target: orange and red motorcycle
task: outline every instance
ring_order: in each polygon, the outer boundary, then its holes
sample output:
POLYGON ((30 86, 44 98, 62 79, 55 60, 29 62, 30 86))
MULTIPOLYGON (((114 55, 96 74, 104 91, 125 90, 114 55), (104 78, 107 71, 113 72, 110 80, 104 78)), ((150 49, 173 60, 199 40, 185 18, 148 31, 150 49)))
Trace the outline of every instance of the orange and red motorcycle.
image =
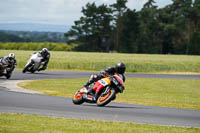
POLYGON ((89 89, 93 88, 94 85, 95 87, 95 84, 99 84, 103 85, 103 89, 102 87, 100 95, 98 98, 96 103, 98 107, 99 106, 104 106, 106 105, 116 98, 116 94, 119 93, 123 93, 124 89, 124 83, 122 77, 122 75, 118 74, 114 74, 116 75, 106 77, 99 80, 93 84, 91 85, 87 88, 84 87, 78 90, 73 97, 72 100, 74 104, 78 104, 79 105, 85 102, 87 102, 88 101, 84 99, 83 95, 87 94, 92 96, 92 94, 89 94, 89 89))

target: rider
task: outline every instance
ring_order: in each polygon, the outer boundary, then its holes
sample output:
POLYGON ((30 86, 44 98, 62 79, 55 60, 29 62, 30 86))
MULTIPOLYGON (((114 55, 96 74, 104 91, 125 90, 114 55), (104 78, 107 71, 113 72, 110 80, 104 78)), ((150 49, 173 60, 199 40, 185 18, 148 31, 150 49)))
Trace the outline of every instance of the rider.
POLYGON ((47 48, 44 48, 39 52, 43 58, 42 62, 43 61, 44 62, 43 67, 42 67, 37 71, 45 70, 47 67, 47 65, 49 61, 50 57, 50 53, 47 48))
POLYGON ((15 54, 14 53, 10 53, 8 56, 2 57, 1 56, 1 60, 2 64, 8 66, 6 67, 10 69, 7 69, 7 73, 12 73, 12 72, 16 66, 17 64, 15 57, 15 54))
MULTIPOLYGON (((126 69, 126 65, 124 63, 120 62, 121 63, 117 63, 114 67, 109 67, 103 70, 98 74, 94 75, 91 75, 91 76, 88 82, 85 83, 84 87, 88 88, 89 85, 105 77, 114 75, 115 74, 119 74, 121 75, 124 82, 125 82, 125 78, 124 73, 126 69)), ((100 95, 100 91, 104 86, 99 83, 97 84, 95 84, 93 88, 88 90, 89 94, 91 94, 95 93, 94 96, 95 97, 88 97, 88 95, 84 95, 84 99, 88 101, 89 102, 95 103, 100 95)))

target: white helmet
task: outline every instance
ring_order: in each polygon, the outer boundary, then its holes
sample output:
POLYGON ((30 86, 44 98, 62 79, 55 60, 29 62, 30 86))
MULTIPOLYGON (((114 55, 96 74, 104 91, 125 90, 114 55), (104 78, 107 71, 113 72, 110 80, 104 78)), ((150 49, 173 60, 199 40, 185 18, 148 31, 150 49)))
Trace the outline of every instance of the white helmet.
POLYGON ((43 48, 42 51, 44 52, 48 52, 48 49, 47 48, 43 48))
POLYGON ((47 55, 47 53, 49 53, 47 48, 43 48, 41 51, 42 56, 43 55, 47 55))
POLYGON ((8 59, 15 59, 15 57, 14 53, 10 53, 8 57, 10 58, 8 59))

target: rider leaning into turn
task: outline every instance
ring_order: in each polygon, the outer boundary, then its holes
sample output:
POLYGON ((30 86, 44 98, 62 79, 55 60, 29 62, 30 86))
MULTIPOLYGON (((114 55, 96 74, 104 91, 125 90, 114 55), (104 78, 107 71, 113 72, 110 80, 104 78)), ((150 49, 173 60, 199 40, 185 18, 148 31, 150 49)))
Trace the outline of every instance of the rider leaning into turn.
MULTIPOLYGON (((91 75, 91 76, 88 82, 85 83, 84 87, 88 88, 90 84, 91 84, 105 77, 111 76, 115 74, 119 74, 122 75, 122 78, 125 83, 125 78, 124 73, 126 69, 126 68, 125 64, 120 62, 121 63, 117 63, 114 67, 109 67, 103 70, 98 74, 94 75, 91 75)), ((100 92, 101 90, 104 86, 99 83, 96 83, 93 88, 88 90, 90 94, 96 93, 94 95, 94 97, 88 97, 88 95, 84 95, 84 99, 90 102, 95 103, 100 95, 100 92)))
POLYGON ((9 71, 6 72, 9 73, 7 72, 11 73, 13 71, 17 64, 14 53, 11 53, 7 56, 3 57, 1 57, 2 59, 2 63, 5 65, 7 65, 7 68, 10 68, 9 71))
POLYGON ((50 53, 47 48, 44 48, 39 52, 43 58, 43 60, 42 61, 44 62, 43 66, 37 71, 45 70, 47 67, 47 65, 49 61, 50 57, 50 53))

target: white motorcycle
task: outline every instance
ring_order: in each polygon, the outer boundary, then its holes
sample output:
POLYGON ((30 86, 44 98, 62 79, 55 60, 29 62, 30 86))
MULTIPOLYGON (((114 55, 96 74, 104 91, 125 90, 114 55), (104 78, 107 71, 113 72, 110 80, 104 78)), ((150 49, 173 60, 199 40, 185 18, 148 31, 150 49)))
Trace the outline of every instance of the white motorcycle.
POLYGON ((40 53, 37 52, 37 53, 32 54, 30 58, 24 68, 22 72, 24 73, 28 71, 29 72, 33 73, 38 70, 39 70, 40 66, 44 64, 43 59, 43 58, 40 53))

